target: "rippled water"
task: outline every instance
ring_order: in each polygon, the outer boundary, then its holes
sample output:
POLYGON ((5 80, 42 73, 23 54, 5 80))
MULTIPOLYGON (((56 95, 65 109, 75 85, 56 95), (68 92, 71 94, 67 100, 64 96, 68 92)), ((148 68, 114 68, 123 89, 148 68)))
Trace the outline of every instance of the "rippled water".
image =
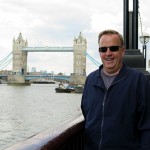
POLYGON ((57 84, 33 84, 30 86, 9 86, 5 84, 0 84, 0 150, 2 150, 33 135, 53 126, 71 117, 80 113, 81 112, 80 107, 81 98, 82 94, 55 93, 55 89, 57 86, 57 84))

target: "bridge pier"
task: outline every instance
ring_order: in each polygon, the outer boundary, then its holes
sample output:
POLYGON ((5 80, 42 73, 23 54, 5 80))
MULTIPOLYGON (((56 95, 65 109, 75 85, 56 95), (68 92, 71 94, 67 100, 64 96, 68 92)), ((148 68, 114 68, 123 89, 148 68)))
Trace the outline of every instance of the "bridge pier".
POLYGON ((70 85, 84 85, 85 84, 86 76, 80 75, 71 74, 69 82, 70 85))
POLYGON ((8 85, 30 85, 29 81, 25 80, 25 75, 16 74, 12 75, 14 74, 10 75, 8 75, 8 77, 7 81, 8 85))

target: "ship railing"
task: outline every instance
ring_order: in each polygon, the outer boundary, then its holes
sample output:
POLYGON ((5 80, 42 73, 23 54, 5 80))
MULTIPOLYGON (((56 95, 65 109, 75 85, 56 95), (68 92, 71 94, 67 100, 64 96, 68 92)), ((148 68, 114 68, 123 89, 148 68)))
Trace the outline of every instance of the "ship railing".
POLYGON ((84 144, 84 119, 82 115, 83 114, 80 114, 76 116, 67 120, 56 126, 46 130, 27 139, 10 147, 4 150, 83 150, 84 144))

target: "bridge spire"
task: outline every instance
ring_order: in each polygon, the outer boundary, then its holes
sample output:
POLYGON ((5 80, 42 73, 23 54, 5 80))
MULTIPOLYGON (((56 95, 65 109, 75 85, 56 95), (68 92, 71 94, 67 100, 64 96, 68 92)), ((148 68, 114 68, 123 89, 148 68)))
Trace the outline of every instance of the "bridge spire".
POLYGON ((17 40, 19 41, 17 42, 23 42, 24 40, 22 36, 22 33, 20 32, 17 40))

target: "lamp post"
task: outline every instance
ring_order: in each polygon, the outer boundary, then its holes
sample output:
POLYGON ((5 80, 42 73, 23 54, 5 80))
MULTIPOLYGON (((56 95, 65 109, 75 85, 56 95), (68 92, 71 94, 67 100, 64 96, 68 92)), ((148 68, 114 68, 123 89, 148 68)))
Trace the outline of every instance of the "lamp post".
POLYGON ((140 36, 139 39, 140 41, 143 45, 143 52, 142 52, 144 56, 144 60, 145 70, 146 68, 146 64, 147 50, 146 52, 147 46, 146 45, 149 41, 150 40, 150 36, 146 33, 143 34, 145 35, 140 36))

